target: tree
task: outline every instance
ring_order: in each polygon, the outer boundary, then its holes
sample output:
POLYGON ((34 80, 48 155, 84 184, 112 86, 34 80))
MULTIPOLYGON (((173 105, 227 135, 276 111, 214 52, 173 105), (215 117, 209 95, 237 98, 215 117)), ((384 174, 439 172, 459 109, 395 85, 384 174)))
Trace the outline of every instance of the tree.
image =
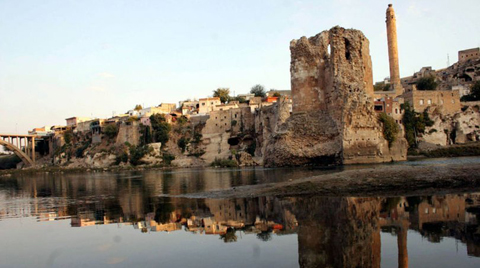
POLYGON ((242 97, 237 96, 231 99, 233 101, 238 101, 240 103, 247 103, 248 101, 243 97, 242 97))
POLYGON ((155 114, 150 116, 150 119, 153 132, 153 137, 156 142, 161 142, 162 146, 168 142, 169 138, 169 133, 171 129, 171 128, 170 124, 166 122, 165 116, 161 114, 155 114))
POLYGON ((70 128, 69 130, 66 130, 63 134, 64 140, 67 145, 71 144, 73 136, 73 132, 70 128))
POLYGON ((416 84, 417 84, 417 89, 420 90, 434 90, 437 88, 438 84, 436 81, 434 76, 426 76, 428 77, 423 77, 418 80, 416 84))
POLYGON ((219 89, 212 91, 214 92, 213 96, 215 97, 219 97, 222 103, 225 103, 229 101, 231 97, 229 96, 230 92, 229 88, 217 88, 219 89))
POLYGON ((472 85, 470 92, 470 94, 463 96, 462 95, 461 101, 476 101, 480 100, 480 81, 477 81, 476 83, 472 85))
POLYGON ((266 92, 264 86, 257 84, 251 88, 250 93, 255 95, 255 97, 260 97, 264 98, 266 96, 266 92))
POLYGON ((398 127, 394 119, 386 114, 387 113, 381 113, 379 116, 379 121, 382 123, 383 127, 383 134, 384 138, 388 141, 389 149, 393 143, 396 139, 396 137, 399 131, 398 127))
POLYGON ((273 95, 273 97, 281 97, 282 96, 279 92, 275 92, 273 95))
POLYGON ((106 126, 105 127, 103 131, 105 135, 106 135, 109 140, 111 140, 116 137, 116 136, 118 132, 118 128, 116 124, 110 124, 106 126))
POLYGON ((389 91, 390 89, 390 84, 386 84, 385 82, 378 82, 376 83, 375 83, 374 87, 374 91, 389 91))
POLYGON ((137 104, 134 109, 135 111, 139 111, 143 109, 142 105, 138 104, 137 104))
POLYGON ((405 137, 408 143, 410 148, 415 148, 417 144, 416 143, 416 136, 419 134, 424 134, 426 127, 431 127, 434 123, 429 117, 428 113, 426 110, 422 113, 416 113, 407 101, 400 108, 404 110, 404 114, 402 120, 405 130, 405 137))

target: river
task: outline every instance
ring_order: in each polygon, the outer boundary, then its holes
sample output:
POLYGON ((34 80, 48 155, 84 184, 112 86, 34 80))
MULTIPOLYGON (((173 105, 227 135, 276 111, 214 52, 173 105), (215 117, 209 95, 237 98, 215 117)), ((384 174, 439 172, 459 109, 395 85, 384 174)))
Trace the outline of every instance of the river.
MULTIPOLYGON (((240 199, 209 199, 177 198, 173 196, 230 188, 238 186, 288 181, 350 169, 362 169, 372 165, 359 165, 326 169, 283 168, 279 169, 252 168, 244 169, 197 169, 162 171, 157 170, 71 174, 55 174, 17 175, 0 179, 0 267, 270 267, 480 267, 480 193, 471 192, 429 196, 365 197, 328 197, 316 196, 277 198, 267 197, 240 199)), ((480 165, 480 157, 424 160, 383 165, 442 165, 452 163, 480 165)))

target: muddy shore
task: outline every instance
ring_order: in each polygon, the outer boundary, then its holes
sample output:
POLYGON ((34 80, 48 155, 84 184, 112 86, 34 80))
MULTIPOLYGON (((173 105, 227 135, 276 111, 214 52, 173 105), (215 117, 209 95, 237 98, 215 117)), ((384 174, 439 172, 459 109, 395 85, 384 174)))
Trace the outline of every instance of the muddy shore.
POLYGON ((422 166, 389 166, 345 171, 337 173, 307 178, 288 182, 235 187, 227 190, 215 191, 183 195, 174 197, 199 198, 242 198, 266 196, 275 196, 280 197, 306 195, 331 196, 394 196, 438 194, 447 193, 480 191, 480 165, 450 164, 446 165, 422 166))

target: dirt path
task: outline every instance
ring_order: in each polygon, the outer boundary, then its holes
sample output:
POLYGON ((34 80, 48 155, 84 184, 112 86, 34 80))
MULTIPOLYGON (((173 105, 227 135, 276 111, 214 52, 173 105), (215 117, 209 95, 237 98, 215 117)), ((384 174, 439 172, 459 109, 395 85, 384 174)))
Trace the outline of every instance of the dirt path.
POLYGON ((418 166, 389 166, 357 170, 349 170, 343 172, 307 178, 288 182, 236 187, 226 190, 183 195, 180 197, 195 198, 236 198, 266 196, 289 196, 308 195, 331 196, 386 196, 432 194, 480 191, 480 165, 448 164, 450 165, 418 166))

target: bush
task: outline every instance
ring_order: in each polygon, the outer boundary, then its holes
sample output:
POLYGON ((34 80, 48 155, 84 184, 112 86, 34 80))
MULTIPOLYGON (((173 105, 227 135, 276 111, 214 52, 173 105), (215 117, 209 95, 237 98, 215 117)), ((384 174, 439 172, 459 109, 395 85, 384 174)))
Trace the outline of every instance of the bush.
POLYGON ((115 164, 118 165, 122 162, 125 163, 129 162, 128 161, 128 154, 125 152, 123 152, 123 153, 117 156, 116 159, 115 164))
POLYGON ((73 137, 73 131, 69 129, 70 130, 66 130, 63 134, 64 140, 66 144, 71 144, 73 137))
POLYGON ((116 124, 110 124, 106 126, 105 126, 103 130, 103 132, 109 140, 110 140, 114 139, 117 135, 118 131, 118 128, 116 124))
POLYGON ((462 95, 461 101, 476 101, 480 100, 480 81, 478 81, 473 84, 471 88, 470 94, 463 96, 462 95))
POLYGON ((400 107, 404 110, 404 114, 402 120, 405 130, 405 138, 406 138, 410 148, 416 148, 416 137, 420 134, 425 134, 425 128, 432 126, 434 122, 430 119, 428 114, 425 110, 423 113, 419 113, 415 112, 408 102, 406 102, 400 107))
POLYGON ((17 155, 13 154, 14 155, 1 155, 0 158, 0 170, 5 169, 15 169, 17 164, 21 162, 22 161, 17 155))
POLYGON ((420 90, 434 90, 437 88, 438 84, 435 80, 435 77, 433 76, 429 76, 427 77, 423 77, 418 80, 416 84, 417 84, 417 89, 420 90))
POLYGON ((183 137, 178 140, 177 145, 182 149, 182 153, 184 153, 188 144, 189 144, 190 140, 191 139, 183 137))
POLYGON ((176 122, 181 125, 182 125, 188 122, 188 118, 184 115, 183 115, 179 117, 176 122))
POLYGON ((85 150, 89 147, 90 143, 88 142, 85 143, 80 147, 76 149, 75 154, 76 157, 79 158, 83 157, 83 154, 85 150))
POLYGON ((144 146, 146 145, 142 146, 131 146, 130 149, 130 163, 135 166, 138 165, 143 164, 143 161, 140 159, 148 153, 148 146, 144 146))
POLYGON ((379 121, 382 123, 383 127, 383 134, 384 138, 388 141, 389 148, 391 147, 393 143, 396 139, 396 137, 399 131, 398 127, 394 119, 386 114, 387 113, 381 113, 379 116, 379 121))
POLYGON ((159 114, 155 114, 150 117, 152 129, 153 131, 153 137, 156 142, 161 142, 162 146, 168 142, 169 138, 169 133, 171 130, 171 125, 167 123, 165 118, 163 115, 159 114))
POLYGON ((227 159, 218 159, 216 158, 211 164, 211 166, 218 167, 237 167, 238 165, 236 161, 235 160, 227 159))
POLYGON ((171 163, 174 159, 175 161, 175 156, 171 154, 164 152, 162 156, 163 161, 165 165, 171 165, 171 163))

